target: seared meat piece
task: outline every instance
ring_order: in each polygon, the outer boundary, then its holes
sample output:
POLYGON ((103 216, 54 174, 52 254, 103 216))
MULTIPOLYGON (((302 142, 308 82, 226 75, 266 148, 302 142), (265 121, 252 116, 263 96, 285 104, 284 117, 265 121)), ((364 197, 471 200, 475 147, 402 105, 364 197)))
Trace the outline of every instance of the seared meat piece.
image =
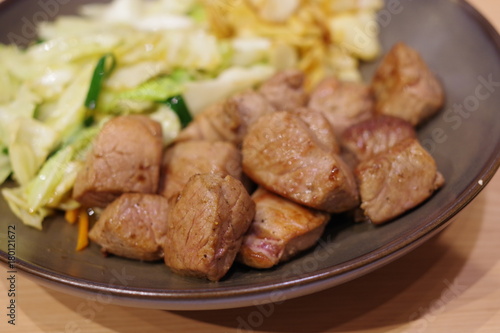
POLYGON ((302 107, 303 108, 297 108, 289 111, 299 116, 308 126, 314 133, 319 141, 325 146, 324 149, 329 150, 335 153, 340 153, 340 146, 334 133, 333 129, 331 125, 323 114, 310 109, 302 107))
POLYGON ((196 174, 209 173, 217 174, 223 177, 229 175, 239 180, 242 178, 241 155, 240 151, 232 144, 228 142, 190 141, 177 143, 167 150, 165 154, 159 193, 168 198, 179 193, 191 177, 196 174))
POLYGON ((373 223, 378 224, 388 221, 423 202, 436 190, 444 184, 444 178, 438 171, 434 159, 413 137, 402 141, 388 150, 362 162, 355 171, 360 188, 360 193, 362 202, 361 207, 373 223))
POLYGON ((345 211, 355 207, 358 203, 358 194, 354 177, 348 166, 344 163, 340 157, 319 141, 316 135, 301 118, 291 112, 281 111, 261 117, 250 129, 243 142, 242 150, 243 158, 243 171, 254 181, 271 191, 296 202, 316 209, 334 213, 345 211))
POLYGON ((228 141, 239 145, 249 126, 262 115, 274 111, 272 105, 259 93, 252 91, 247 91, 235 95, 224 102, 214 105, 198 115, 179 135, 176 139, 177 142, 191 140, 224 141, 228 141))
POLYGON ((261 116, 275 111, 275 109, 267 99, 260 93, 253 91, 247 91, 242 93, 234 95, 226 100, 225 107, 230 114, 238 114, 241 120, 237 135, 238 139, 238 143, 240 143, 247 132, 249 127, 261 116))
POLYGON ((237 115, 227 113, 224 107, 224 103, 218 103, 211 106, 196 116, 188 126, 181 131, 175 140, 177 142, 191 140, 224 141, 228 141, 232 142, 237 141, 236 134, 238 128, 240 124, 237 115))
POLYGON ((413 125, 417 125, 437 112, 443 106, 444 100, 443 88, 422 58, 415 50, 403 43, 397 43, 390 51, 383 60, 374 77, 372 84, 372 88, 376 99, 375 110, 377 114, 381 114, 390 115, 402 118, 408 121, 413 125))
POLYGON ((256 211, 254 219, 249 230, 245 236, 238 256, 238 260, 249 266, 257 268, 269 268, 281 262, 288 260, 297 254, 315 245, 323 232, 330 215, 326 213, 310 209, 287 200, 264 189, 260 188, 251 196, 256 205, 256 211))
POLYGON ((327 78, 318 84, 312 92, 309 100, 308 107, 316 111, 323 113, 334 129, 336 135, 340 136, 345 129, 357 123, 370 118, 373 114, 374 102, 370 87, 362 83, 350 82, 341 82, 334 78, 327 78))
POLYGON ((212 281, 218 281, 225 275, 231 266, 240 248, 243 236, 247 231, 255 213, 255 205, 240 181, 228 176, 223 178, 218 175, 208 174, 200 174, 192 177, 178 197, 169 203, 174 206, 169 210, 168 221, 168 230, 164 244, 165 262, 172 270, 183 275, 205 277, 212 281))
POLYGON ((370 119, 354 125, 346 130, 342 136, 342 146, 353 153, 359 162, 367 159, 390 148, 403 140, 409 138, 416 138, 416 132, 413 126, 403 119, 389 116, 377 116, 370 119))
POLYGON ((303 72, 290 69, 278 73, 263 83, 258 90, 277 110, 291 110, 295 108, 306 106, 308 98, 308 96, 304 89, 305 76, 303 72))
POLYGON ((84 165, 75 182, 73 193, 73 197, 83 205, 91 207, 104 207, 123 193, 133 192, 142 193, 157 193, 162 155, 162 132, 160 124, 145 116, 139 115, 131 115, 114 118, 106 123, 94 141, 93 148, 87 157, 84 165))
POLYGON ((95 224, 89 232, 89 238, 93 241, 101 245, 103 252, 133 259, 148 261, 158 260, 163 258, 163 243, 167 227, 167 222, 168 200, 160 195, 133 193, 127 193, 122 195, 106 207, 95 224))

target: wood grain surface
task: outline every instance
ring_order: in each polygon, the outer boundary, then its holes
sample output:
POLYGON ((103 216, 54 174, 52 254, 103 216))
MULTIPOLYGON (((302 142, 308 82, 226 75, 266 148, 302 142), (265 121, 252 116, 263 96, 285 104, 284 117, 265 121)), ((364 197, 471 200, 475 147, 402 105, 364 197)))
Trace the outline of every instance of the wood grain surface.
MULTIPOLYGON (((361 278, 322 292, 272 305, 227 310, 188 312, 139 309, 116 306, 90 298, 84 299, 57 292, 39 285, 22 275, 17 277, 17 309, 15 326, 8 325, 6 266, 0 267, 0 332, 34 333, 39 332, 121 332, 125 333, 174 332, 236 332, 244 330, 258 332, 403 332, 407 333, 464 332, 499 333, 500 327, 500 174, 497 174, 475 201, 467 207, 455 223, 440 234, 403 258, 361 278)), ((500 0, 470 0, 496 27, 500 30, 500 0)))

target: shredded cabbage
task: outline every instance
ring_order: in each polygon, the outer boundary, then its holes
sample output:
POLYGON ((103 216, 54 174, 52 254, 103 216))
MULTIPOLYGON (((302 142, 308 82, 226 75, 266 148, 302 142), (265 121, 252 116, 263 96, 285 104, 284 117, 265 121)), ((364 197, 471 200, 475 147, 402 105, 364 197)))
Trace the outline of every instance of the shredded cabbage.
POLYGON ((10 102, 0 106, 0 142, 4 145, 9 145, 11 142, 14 135, 12 125, 17 118, 29 118, 33 117, 39 98, 34 94, 30 90, 25 84, 18 90, 16 98, 10 102))
POLYGON ((248 68, 240 67, 232 67, 224 71, 217 78, 206 80, 189 82, 185 85, 184 98, 191 113, 195 115, 201 112, 208 106, 228 97, 236 92, 250 88, 267 79, 274 74, 275 69, 268 65, 256 65, 248 68))
POLYGON ((0 90, 0 105, 8 103, 14 99, 20 86, 20 80, 16 79, 6 63, 4 62, 4 58, 9 58, 10 55, 6 54, 9 52, 7 47, 0 45, 0 87, 3 87, 0 90))
POLYGON ((142 113, 155 107, 153 102, 161 102, 172 96, 178 95, 183 93, 185 83, 191 79, 188 73, 182 70, 177 70, 168 75, 156 77, 133 88, 119 91, 104 91, 103 95, 100 100, 101 110, 104 113, 119 114, 138 113, 142 113))
POLYGON ((12 124, 13 132, 13 136, 12 141, 8 147, 13 173, 15 178, 21 185, 25 184, 35 176, 40 167, 44 164, 46 159, 57 143, 57 134, 53 128, 33 118, 19 118, 12 124))
POLYGON ((6 188, 2 190, 4 196, 12 211, 26 224, 41 230, 43 219, 52 213, 54 209, 62 206, 73 207, 74 203, 70 206, 67 199, 72 189, 78 173, 83 164, 83 160, 87 151, 91 145, 94 136, 98 133, 99 127, 95 127, 82 129, 62 148, 53 155, 49 157, 34 177, 26 183, 14 188, 6 188))
POLYGON ((150 114, 150 118, 160 123, 162 127, 163 141, 164 146, 168 146, 171 142, 172 143, 179 133, 181 129, 181 124, 179 119, 175 112, 165 105, 160 105, 156 111, 150 114))
POLYGON ((37 229, 42 230, 42 223, 45 218, 53 213, 53 210, 49 208, 42 208, 34 212, 30 212, 27 206, 26 199, 21 188, 3 188, 2 193, 9 207, 14 214, 25 224, 37 229))

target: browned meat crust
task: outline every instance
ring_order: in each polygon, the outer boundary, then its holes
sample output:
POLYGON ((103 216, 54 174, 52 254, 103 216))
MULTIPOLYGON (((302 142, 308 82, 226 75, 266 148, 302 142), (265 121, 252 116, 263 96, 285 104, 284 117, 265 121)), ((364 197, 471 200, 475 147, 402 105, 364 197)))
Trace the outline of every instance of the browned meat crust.
POLYGON ((254 181, 269 190, 291 200, 309 207, 334 213, 349 210, 358 204, 358 193, 354 177, 350 169, 339 156, 323 145, 305 122, 295 114, 282 111, 263 116, 251 127, 243 143, 242 149, 243 159, 243 170, 254 181))
POLYGON ((378 224, 388 221, 416 206, 428 198, 439 188, 444 184, 444 178, 438 171, 435 161, 429 153, 420 145, 416 139, 410 138, 402 141, 386 151, 360 163, 356 170, 356 174, 359 184, 362 203, 361 207, 372 222, 378 224))
POLYGON ((86 159, 85 164, 78 176, 74 186, 73 197, 83 205, 90 207, 104 207, 122 194, 131 192, 142 193, 156 193, 158 189, 161 162, 162 158, 162 132, 160 124, 145 116, 139 115, 132 115, 118 117, 111 120, 104 125, 94 142, 92 151, 86 159))
POLYGON ((279 263, 290 259, 299 253, 315 245, 323 232, 330 215, 324 212, 317 211, 297 204, 264 189, 260 188, 251 196, 256 205, 256 213, 250 228, 244 238, 238 257, 239 261, 249 266, 257 268, 269 268, 279 263))
POLYGON ((163 241, 167 228, 167 222, 168 200, 162 196, 150 194, 128 193, 121 196, 106 207, 95 224, 89 232, 89 238, 93 241, 101 245, 103 252, 109 253, 128 258, 149 261, 160 260, 163 256, 163 241))
POLYGON ((419 54, 407 45, 403 43, 397 43, 384 58, 375 75, 372 82, 372 87, 376 101, 375 110, 377 114, 391 115, 405 119, 413 125, 418 125, 433 115, 443 106, 444 100, 444 94, 443 89, 440 83, 419 54))
POLYGON ((164 244, 165 258, 166 265, 179 274, 198 277, 204 277, 212 281, 218 281, 225 275, 231 266, 240 248, 243 236, 247 231, 255 213, 255 205, 246 191, 241 182, 230 176, 223 178, 218 175, 210 174, 200 174, 192 177, 178 197, 171 201, 172 207, 169 211, 168 220, 168 228, 164 244))

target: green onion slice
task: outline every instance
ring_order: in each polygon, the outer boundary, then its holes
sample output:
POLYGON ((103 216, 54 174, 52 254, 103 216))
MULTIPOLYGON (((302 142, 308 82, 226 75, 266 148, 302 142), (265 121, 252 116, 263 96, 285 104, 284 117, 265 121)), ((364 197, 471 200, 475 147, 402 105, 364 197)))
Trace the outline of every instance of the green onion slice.
POLYGON ((108 53, 103 56, 99 59, 97 63, 94 71, 89 89, 85 102, 86 107, 91 110, 95 110, 97 106, 97 102, 101 91, 103 82, 106 77, 112 72, 116 65, 116 59, 113 54, 108 53))
POLYGON ((178 116, 180 121, 183 128, 187 126, 192 120, 192 117, 188 109, 182 96, 183 95, 177 95, 167 99, 164 103, 165 104, 171 108, 178 116))

